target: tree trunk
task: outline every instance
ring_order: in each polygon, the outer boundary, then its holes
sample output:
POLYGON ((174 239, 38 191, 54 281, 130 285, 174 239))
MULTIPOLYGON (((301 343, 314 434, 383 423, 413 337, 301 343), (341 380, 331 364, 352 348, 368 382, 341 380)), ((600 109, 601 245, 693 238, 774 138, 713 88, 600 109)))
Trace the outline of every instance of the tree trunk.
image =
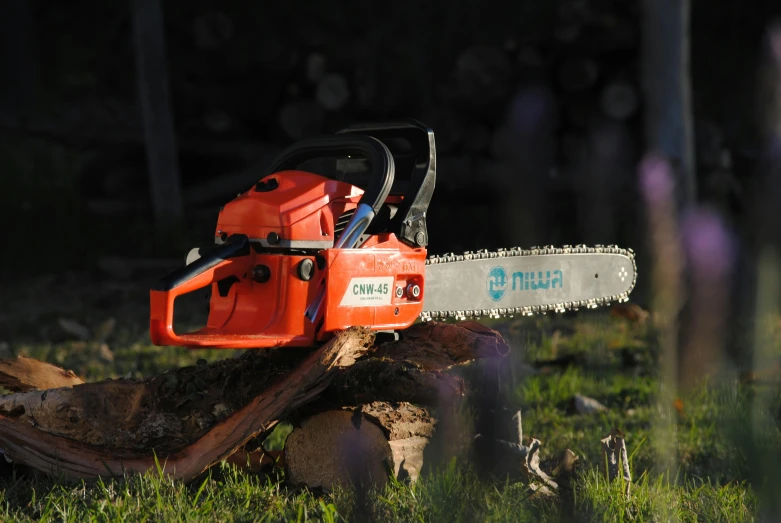
POLYGON ((143 110, 144 128, 152 199, 156 220, 162 225, 170 225, 181 220, 183 213, 180 178, 174 125, 169 93, 162 8, 160 0, 132 0, 136 61, 140 104, 143 110))
POLYGON ((677 205, 682 208, 692 203, 696 197, 696 171, 693 141, 693 120, 691 100, 689 25, 690 0, 643 0, 642 81, 645 100, 645 132, 647 149, 658 152, 667 157, 674 166, 677 174, 677 205))
MULTIPOLYGON (((432 322, 413 326, 403 333, 403 340, 374 346, 374 333, 361 329, 348 330, 317 349, 281 349, 248 351, 239 358, 174 370, 143 380, 120 379, 73 385, 58 382, 58 388, 15 393, 0 398, 0 448, 10 460, 42 471, 79 479, 150 470, 158 458, 166 473, 185 480, 192 479, 273 428, 281 419, 303 418, 328 409, 359 408, 364 415, 383 420, 381 413, 373 415, 362 406, 381 402, 416 402, 437 407, 461 396, 464 389, 462 380, 444 373, 448 368, 479 358, 505 355, 508 348, 498 333, 470 321, 456 326, 432 322)), ((0 362, 0 381, 33 383, 30 368, 0 362)), ((397 433, 380 423, 392 444, 397 433)), ((38 362, 40 367, 51 374, 50 365, 38 362)), ((386 410, 389 417, 401 411, 386 410)))
POLYGON ((4 116, 15 121, 28 117, 34 105, 37 88, 36 76, 37 78, 36 62, 33 44, 36 31, 33 22, 33 9, 29 2, 22 0, 10 0, 0 5, 0 66, 0 77, 4 79, 0 84, 0 117, 4 116))

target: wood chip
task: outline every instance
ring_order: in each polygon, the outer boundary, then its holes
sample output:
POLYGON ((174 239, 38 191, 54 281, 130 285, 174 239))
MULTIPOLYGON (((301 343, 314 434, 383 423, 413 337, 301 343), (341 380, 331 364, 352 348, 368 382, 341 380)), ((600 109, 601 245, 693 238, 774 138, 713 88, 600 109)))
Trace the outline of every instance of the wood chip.
POLYGON ((625 495, 629 496, 631 484, 631 476, 627 450, 623 432, 616 428, 613 428, 608 436, 601 440, 601 445, 606 466, 605 473, 609 481, 614 481, 619 475, 619 469, 621 469, 622 477, 626 484, 625 491, 625 495))
POLYGON ((52 389, 82 384, 83 382, 74 372, 50 364, 22 356, 0 361, 0 385, 13 392, 21 392, 52 389))

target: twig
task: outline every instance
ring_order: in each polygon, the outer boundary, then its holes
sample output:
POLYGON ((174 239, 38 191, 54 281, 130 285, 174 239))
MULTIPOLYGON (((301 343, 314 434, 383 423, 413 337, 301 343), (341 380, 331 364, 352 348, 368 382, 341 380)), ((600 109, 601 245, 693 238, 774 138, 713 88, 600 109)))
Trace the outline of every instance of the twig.
POLYGON ((605 457, 606 469, 606 475, 609 481, 615 480, 619 473, 619 461, 621 461, 623 476, 626 486, 625 495, 628 496, 630 492, 631 480, 631 476, 625 440, 622 432, 618 429, 614 428, 608 436, 601 440, 602 450, 605 457))

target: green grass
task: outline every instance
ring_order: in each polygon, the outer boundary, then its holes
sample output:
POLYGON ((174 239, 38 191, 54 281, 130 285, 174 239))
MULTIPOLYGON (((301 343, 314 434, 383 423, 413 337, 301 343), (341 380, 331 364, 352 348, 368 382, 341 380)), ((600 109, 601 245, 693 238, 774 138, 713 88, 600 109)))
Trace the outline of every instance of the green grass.
MULTIPOLYGON (((656 347, 652 331, 600 313, 487 321, 503 333, 514 349, 498 375, 504 407, 522 410, 525 436, 542 440, 542 461, 554 458, 569 447, 581 459, 570 490, 555 499, 537 498, 520 482, 482 480, 472 465, 460 457, 427 470, 416 485, 396 483, 362 497, 349 490, 323 495, 284 487, 276 478, 249 475, 223 463, 188 486, 152 472, 139 476, 79 484, 38 475, 10 476, 0 480, 0 521, 624 521, 753 521, 765 513, 775 514, 781 478, 773 465, 781 455, 781 393, 776 386, 747 386, 730 379, 711 380, 681 395, 682 411, 657 403, 659 384, 655 374, 656 347), (600 441, 615 426, 625 432, 634 482, 628 499, 620 482, 608 483, 603 476, 600 441), (571 365, 529 375, 529 363, 577 353, 578 357, 571 365), (610 410, 593 414, 579 414, 572 409, 572 397, 578 393, 597 399, 610 410), (656 421, 671 415, 674 431, 666 442, 656 440, 656 421), (671 456, 675 467, 670 472, 661 467, 660 456, 671 456), (758 397, 764 402, 761 411, 755 408, 758 397), (636 356, 627 365, 626 353, 636 356)), ((192 351, 151 346, 147 331, 147 286, 138 281, 119 291, 81 274, 66 278, 44 278, 4 284, 5 301, 0 311, 0 329, 4 355, 25 354, 67 367, 89 380, 123 376, 143 377, 173 367, 234 356, 240 351, 192 351), (64 316, 92 330, 92 339, 74 340, 56 322, 64 316), (109 318, 116 320, 113 330, 99 334, 109 318), (49 299, 42 302, 35 298, 45 291, 49 299)), ((266 443, 267 448, 281 449, 291 426, 282 423, 266 443)), ((200 316, 198 303, 182 308, 181 324, 196 324, 200 316)), ((481 363, 460 370, 467 378, 481 375, 481 363)))
POLYGON ((167 478, 153 470, 145 475, 115 480, 99 480, 92 484, 70 484, 52 479, 16 480, 6 483, 0 512, 3 521, 207 521, 336 521, 337 511, 333 502, 305 492, 290 494, 276 484, 239 473, 235 467, 222 466, 189 486, 167 478))
POLYGON ((234 467, 223 465, 190 485, 170 480, 154 471, 141 476, 84 484, 71 484, 53 479, 14 480, 6 482, 0 507, 2 521, 337 521, 350 520, 460 522, 479 521, 661 521, 752 521, 757 511, 757 496, 743 483, 718 484, 694 479, 681 484, 673 484, 645 475, 633 484, 630 499, 625 499, 621 482, 609 483, 592 468, 577 478, 572 501, 562 503, 557 500, 530 499, 528 491, 519 484, 489 485, 480 481, 468 468, 453 464, 430 474, 412 486, 395 483, 378 492, 370 492, 365 506, 357 510, 355 496, 345 489, 324 497, 304 490, 287 490, 278 483, 241 473, 234 467))

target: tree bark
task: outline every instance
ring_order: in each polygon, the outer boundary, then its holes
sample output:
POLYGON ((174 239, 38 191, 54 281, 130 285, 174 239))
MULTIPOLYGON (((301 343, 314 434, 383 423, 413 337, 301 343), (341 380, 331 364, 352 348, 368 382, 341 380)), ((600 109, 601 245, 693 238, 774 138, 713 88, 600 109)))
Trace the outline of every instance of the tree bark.
POLYGON ((23 393, 4 397, 0 403, 0 448, 13 461, 45 472, 77 479, 89 479, 126 472, 143 472, 154 468, 158 459, 165 473, 184 480, 191 480, 251 440, 273 427, 281 416, 316 397, 327 385, 328 379, 335 368, 353 363, 371 344, 373 336, 361 329, 343 333, 302 360, 300 351, 289 349, 263 353, 249 352, 242 359, 221 361, 209 366, 185 368, 146 380, 110 380, 61 389, 23 393), (243 405, 235 405, 242 400, 249 401, 243 405))
POLYGON ((0 67, 0 77, 4 78, 0 85, 0 116, 6 116, 16 121, 29 117, 35 103, 37 87, 37 64, 33 46, 35 39, 35 31, 32 5, 24 0, 10 0, 0 5, 0 67))
POLYGON ((167 70, 162 9, 160 0, 132 0, 139 96, 143 114, 145 135, 152 199, 156 220, 162 225, 170 225, 181 220, 183 213, 182 197, 173 114, 170 101, 167 70))
POLYGON ((677 175, 677 202, 679 209, 692 203, 696 197, 696 171, 693 138, 693 121, 691 97, 689 26, 690 0, 643 0, 642 22, 643 26, 642 47, 642 81, 645 100, 645 131, 647 148, 666 156, 675 167, 677 175))
MULTIPOLYGON (((464 389, 461 379, 445 374, 445 369, 479 358, 500 356, 507 353, 507 346, 498 333, 474 323, 451 325, 432 322, 416 325, 404 332, 402 340, 374 347, 374 333, 361 329, 346 331, 318 349, 283 349, 248 351, 239 358, 222 360, 209 365, 180 368, 143 380, 120 379, 31 391, 33 380, 26 380, 28 391, 0 397, 0 448, 12 461, 45 472, 82 480, 124 472, 143 472, 153 467, 158 459, 166 473, 185 480, 192 479, 262 435, 284 419, 302 419, 322 411, 361 407, 379 402, 415 402, 436 407, 461 396, 464 389)), ((392 444, 394 431, 383 432, 392 444)), ((246 451, 232 461, 247 460, 246 451)), ((397 411, 387 410, 386 416, 395 416, 397 411)), ((0 362, 0 369, 10 368, 5 362, 0 362)), ((38 362, 43 370, 51 366, 38 362)))

